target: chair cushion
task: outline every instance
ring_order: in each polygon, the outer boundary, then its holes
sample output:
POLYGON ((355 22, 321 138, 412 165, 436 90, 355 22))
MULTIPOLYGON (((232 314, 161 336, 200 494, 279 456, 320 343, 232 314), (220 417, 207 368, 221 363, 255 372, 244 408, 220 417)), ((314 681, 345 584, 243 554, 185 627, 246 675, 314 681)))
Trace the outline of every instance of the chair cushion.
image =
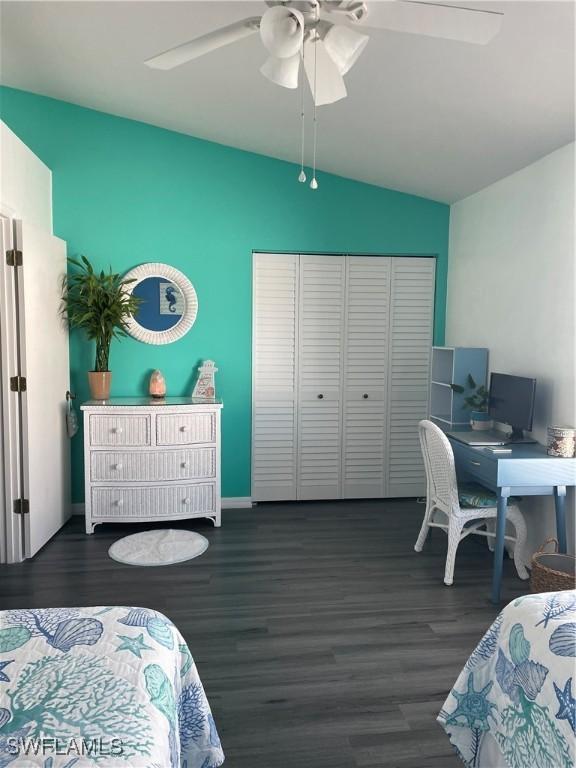
POLYGON ((458 488, 460 506, 463 508, 480 508, 495 507, 497 504, 497 497, 495 493, 476 483, 471 482, 469 483, 459 483, 458 488))

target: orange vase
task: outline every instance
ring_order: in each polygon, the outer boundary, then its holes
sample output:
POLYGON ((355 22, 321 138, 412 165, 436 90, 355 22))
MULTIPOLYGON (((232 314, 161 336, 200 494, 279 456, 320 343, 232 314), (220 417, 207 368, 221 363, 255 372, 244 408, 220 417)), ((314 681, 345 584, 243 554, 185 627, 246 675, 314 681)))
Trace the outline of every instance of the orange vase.
POLYGON ((88 374, 89 384, 92 400, 107 400, 110 398, 111 382, 112 373, 109 371, 90 371, 88 374))

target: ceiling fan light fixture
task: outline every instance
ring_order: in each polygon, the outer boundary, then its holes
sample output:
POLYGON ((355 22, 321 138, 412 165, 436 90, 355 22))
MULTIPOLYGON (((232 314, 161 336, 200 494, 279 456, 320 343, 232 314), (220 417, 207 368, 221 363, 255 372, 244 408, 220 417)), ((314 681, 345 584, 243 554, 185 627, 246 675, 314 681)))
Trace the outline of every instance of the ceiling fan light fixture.
POLYGON ((341 75, 346 74, 356 62, 365 48, 369 40, 369 37, 354 30, 349 27, 341 25, 333 25, 327 31, 323 38, 324 45, 328 53, 336 65, 341 75))
POLYGON ((323 10, 328 14, 343 17, 349 22, 356 23, 363 21, 368 13, 368 9, 365 2, 361 0, 329 0, 323 3, 323 10))
POLYGON ((346 87, 342 76, 336 64, 328 53, 322 40, 317 39, 306 41, 304 45, 304 67, 316 106, 331 104, 347 96, 346 87))
POLYGON ((260 71, 267 79, 276 84, 286 88, 295 89, 298 87, 298 80, 300 61, 301 58, 299 52, 290 58, 278 58, 274 56, 270 56, 261 67, 260 71))
POLYGON ((260 24, 260 35, 264 45, 272 56, 281 59, 290 58, 300 52, 303 44, 305 24, 303 15, 298 9, 282 6, 273 6, 266 11, 262 17, 260 24))

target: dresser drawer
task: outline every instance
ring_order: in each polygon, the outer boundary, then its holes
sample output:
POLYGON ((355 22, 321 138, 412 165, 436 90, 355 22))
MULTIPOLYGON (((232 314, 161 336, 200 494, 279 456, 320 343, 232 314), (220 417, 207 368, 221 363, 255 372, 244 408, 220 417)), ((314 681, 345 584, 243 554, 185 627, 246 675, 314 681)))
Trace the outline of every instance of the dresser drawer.
POLYGON ((150 446, 150 415, 98 415, 90 414, 89 421, 90 446, 150 446))
POLYGON ((156 441, 158 445, 182 445, 200 443, 210 443, 215 442, 216 434, 216 417, 214 413, 185 413, 181 414, 158 415, 156 421, 156 441))
POLYGON ((216 474, 216 449, 212 447, 203 447, 177 450, 151 451, 128 451, 122 452, 100 451, 92 451, 90 457, 90 477, 92 482, 100 482, 115 481, 119 482, 136 481, 158 482, 176 480, 212 479, 216 474))
POLYGON ((477 449, 464 445, 453 442, 451 442, 454 454, 457 473, 464 473, 468 476, 474 478, 495 488, 497 484, 498 462, 483 452, 482 449, 477 449))
POLYGON ((150 487, 92 488, 91 496, 92 504, 91 518, 115 520, 119 518, 141 520, 149 520, 180 516, 185 517, 214 513, 216 500, 215 483, 201 483, 194 485, 177 485, 150 487))

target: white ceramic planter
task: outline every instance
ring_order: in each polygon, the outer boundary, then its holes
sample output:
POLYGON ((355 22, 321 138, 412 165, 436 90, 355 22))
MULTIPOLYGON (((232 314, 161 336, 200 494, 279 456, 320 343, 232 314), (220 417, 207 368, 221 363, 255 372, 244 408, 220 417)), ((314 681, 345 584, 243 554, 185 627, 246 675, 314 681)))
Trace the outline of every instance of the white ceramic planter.
POLYGON ((480 431, 488 430, 492 428, 493 423, 489 416, 487 412, 472 411, 470 423, 473 430, 480 431))

